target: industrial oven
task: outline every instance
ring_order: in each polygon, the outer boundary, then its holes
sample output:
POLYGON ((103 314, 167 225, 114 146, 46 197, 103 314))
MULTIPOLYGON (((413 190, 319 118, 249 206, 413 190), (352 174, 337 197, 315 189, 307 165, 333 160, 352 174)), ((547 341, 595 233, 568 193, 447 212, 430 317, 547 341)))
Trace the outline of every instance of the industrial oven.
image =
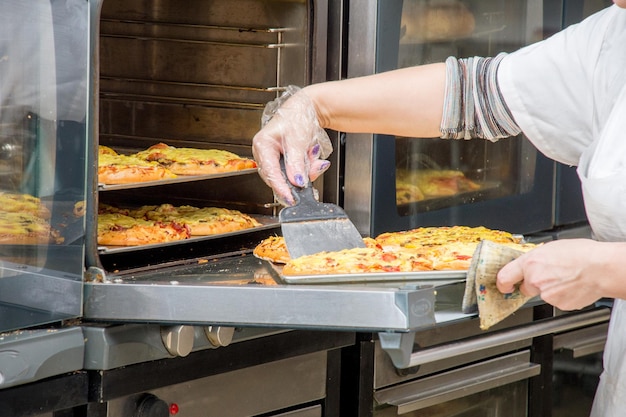
MULTIPOLYGON (((289 86, 359 75, 466 54, 486 55, 519 48, 562 24, 563 6, 559 1, 442 1, 171 0, 41 0, 0 4, 0 182, 1 191, 34 195, 46 203, 57 239, 49 244, 0 244, 0 415, 170 416, 384 416, 392 414, 457 416, 502 415, 514 397, 516 416, 548 415, 530 407, 528 398, 549 398, 544 389, 551 375, 553 350, 574 351, 583 339, 600 351, 609 308, 592 308, 576 315, 560 314, 537 301, 488 333, 479 331, 475 315, 460 312, 464 281, 462 274, 361 283, 288 284, 268 262, 252 257, 251 250, 261 239, 280 232, 277 203, 255 171, 158 181, 147 184, 105 185, 97 181, 98 145, 107 145, 122 153, 137 151, 162 141, 177 147, 220 148, 250 157, 250 140, 258 129, 263 106, 289 86), (261 225, 245 231, 142 247, 107 247, 97 244, 98 204, 136 205, 169 203, 232 208, 253 215, 261 225), (442 19, 434 28, 414 20, 431 14, 442 19), (470 390, 461 381, 478 381, 470 390), (571 337, 572 331, 582 331, 585 337, 571 337), (451 17, 464 23, 449 27, 451 17)), ((480 224, 546 239, 554 236, 557 178, 555 165, 540 155, 523 137, 492 144, 330 133, 335 149, 332 168, 316 185, 324 199, 342 204, 365 236, 423 225, 480 224), (414 200, 402 190, 402 181, 422 171, 455 170, 478 187, 414 200)), ((584 223, 579 214, 564 214, 562 223, 584 223)))
MULTIPOLYGON (((360 133, 345 135, 340 151, 345 165, 342 203, 362 233, 374 235, 391 230, 404 230, 420 226, 461 224, 506 229, 538 241, 570 237, 589 237, 575 168, 556 164, 539 153, 523 135, 493 142, 478 140, 443 140, 436 138, 409 138, 360 133), (440 186, 434 189, 422 188, 418 194, 411 187, 429 176, 444 173, 455 174, 457 181, 440 175, 440 186)), ((382 333, 370 340, 361 340, 358 355, 371 358, 369 378, 359 380, 357 385, 368 389, 356 391, 361 398, 374 393, 360 404, 361 415, 446 416, 509 416, 588 415, 593 389, 601 369, 601 353, 606 329, 602 323, 583 330, 571 329, 553 338, 551 329, 544 336, 525 338, 521 327, 531 331, 569 320, 584 328, 585 315, 605 315, 606 311, 591 311, 577 317, 554 311, 545 305, 515 315, 517 330, 505 330, 494 337, 478 332, 470 319, 452 322, 408 336, 382 333), (403 346, 414 348, 401 373, 397 372, 392 346, 403 346), (582 385, 589 384, 584 390, 572 390, 571 385, 582 385), (576 405, 568 406, 567 400, 577 398, 576 405)), ((444 61, 447 57, 492 56, 500 52, 510 52, 548 36, 612 3, 604 1, 439 1, 406 0, 390 1, 351 2, 351 19, 368 23, 369 31, 350 25, 347 77, 361 76, 409 66, 444 61)), ((437 303, 441 309, 447 298, 438 292, 437 303)), ((444 311, 436 311, 436 317, 444 317, 444 311)))

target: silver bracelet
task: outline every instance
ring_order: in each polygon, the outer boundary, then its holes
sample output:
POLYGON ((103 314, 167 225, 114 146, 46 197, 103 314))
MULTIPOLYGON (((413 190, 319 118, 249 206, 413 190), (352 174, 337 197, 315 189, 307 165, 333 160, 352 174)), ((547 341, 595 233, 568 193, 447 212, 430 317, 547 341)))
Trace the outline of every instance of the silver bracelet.
POLYGON ((493 58, 475 57, 458 59, 450 56, 446 61, 446 82, 443 115, 440 128, 441 137, 447 139, 459 139, 482 138, 495 141, 501 138, 518 135, 521 131, 505 103, 497 84, 497 70, 499 64, 507 53, 501 53, 493 58))

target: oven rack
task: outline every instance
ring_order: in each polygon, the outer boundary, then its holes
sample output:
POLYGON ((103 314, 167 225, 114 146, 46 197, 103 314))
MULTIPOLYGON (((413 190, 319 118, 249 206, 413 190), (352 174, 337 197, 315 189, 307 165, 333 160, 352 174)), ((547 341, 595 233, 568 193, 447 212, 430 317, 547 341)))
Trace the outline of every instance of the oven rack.
POLYGON ((213 25, 155 21, 120 20, 102 18, 101 23, 101 40, 106 41, 124 40, 129 42, 154 43, 176 43, 186 46, 195 45, 199 48, 208 47, 232 51, 223 55, 230 57, 238 57, 237 49, 275 50, 275 85, 249 85, 245 79, 240 83, 220 82, 216 83, 173 80, 159 77, 151 77, 147 79, 125 76, 102 75, 100 79, 101 83, 101 99, 148 103, 207 106, 230 108, 261 108, 285 88, 282 83, 282 73, 284 48, 302 47, 299 41, 289 42, 288 33, 296 32, 295 28, 282 27, 272 28, 213 25), (167 89, 168 94, 159 94, 163 89, 167 89), (205 95, 198 98, 198 94, 205 95))

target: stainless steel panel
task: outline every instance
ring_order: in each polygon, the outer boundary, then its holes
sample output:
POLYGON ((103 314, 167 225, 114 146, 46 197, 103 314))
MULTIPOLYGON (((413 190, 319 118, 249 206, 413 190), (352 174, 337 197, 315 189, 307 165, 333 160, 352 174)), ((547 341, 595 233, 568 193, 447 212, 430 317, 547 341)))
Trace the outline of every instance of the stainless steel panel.
MULTIPOLYGON (((346 134, 345 149, 345 174, 344 197, 344 208, 359 231, 366 236, 370 236, 372 201, 373 139, 373 135, 365 133, 346 134)), ((373 74, 376 70, 376 59, 375 55, 377 36, 376 28, 378 4, 376 0, 365 0, 350 9, 350 17, 351 23, 348 28, 348 41, 349 45, 347 63, 347 74, 348 78, 373 74)))
MULTIPOLYGON (((210 416, 227 417, 254 416, 322 399, 326 396, 326 351, 314 353, 277 361, 174 385, 150 391, 154 395, 168 404, 176 404, 179 410, 177 416, 184 417, 210 416)), ((133 415, 135 396, 111 401, 107 415, 112 417, 133 415)), ((303 414, 307 416, 315 414, 303 414)))
POLYGON ((434 325, 435 286, 414 286, 403 284, 395 288, 385 288, 347 285, 337 286, 309 285, 242 285, 240 281, 249 282, 256 276, 275 276, 269 264, 249 255, 192 263, 188 265, 137 272, 127 276, 107 276, 103 271, 99 277, 103 282, 86 282, 84 316, 92 319, 114 321, 261 326, 296 328, 314 328, 406 331, 434 325), (234 284, 228 285, 230 279, 234 284))
MULTIPOLYGON (((96 370, 109 370, 134 364, 168 358, 172 356, 166 351, 161 338, 161 326, 154 324, 130 324, 116 325, 90 323, 81 325, 85 339, 85 357, 83 369, 96 370)), ((231 343, 238 343, 252 339, 287 332, 288 330, 245 328, 236 328, 231 343)), ((216 348, 208 339, 203 327, 195 327, 195 333, 193 343, 193 351, 197 351, 216 348)))
POLYGON ((80 370, 83 366, 84 350, 84 337, 79 326, 59 329, 22 330, 14 332, 0 334, 0 389, 40 380, 46 378, 80 370))
POLYGON ((290 328, 339 329, 368 331, 410 331, 434 324, 433 310, 434 300, 434 288, 410 290, 391 290, 382 288, 294 287, 242 287, 187 285, 180 282, 160 285, 148 282, 127 284, 113 283, 106 284, 86 283, 86 300, 84 316, 91 319, 105 321, 176 323, 186 323, 283 327, 290 328))

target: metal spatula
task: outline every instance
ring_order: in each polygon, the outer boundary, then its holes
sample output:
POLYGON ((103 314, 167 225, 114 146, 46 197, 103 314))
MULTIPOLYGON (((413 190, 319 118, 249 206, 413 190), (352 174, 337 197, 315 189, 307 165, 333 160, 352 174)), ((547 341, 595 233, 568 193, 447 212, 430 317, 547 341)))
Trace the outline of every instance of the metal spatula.
MULTIPOLYGON (((335 251, 360 247, 366 247, 362 237, 343 209, 334 204, 317 202, 311 182, 304 188, 294 187, 288 182, 292 189, 292 193, 296 202, 294 206, 283 208, 278 215, 284 239, 291 258, 295 258, 324 251, 335 251)), ((284 164, 281 159, 281 163, 284 173, 284 164)))

